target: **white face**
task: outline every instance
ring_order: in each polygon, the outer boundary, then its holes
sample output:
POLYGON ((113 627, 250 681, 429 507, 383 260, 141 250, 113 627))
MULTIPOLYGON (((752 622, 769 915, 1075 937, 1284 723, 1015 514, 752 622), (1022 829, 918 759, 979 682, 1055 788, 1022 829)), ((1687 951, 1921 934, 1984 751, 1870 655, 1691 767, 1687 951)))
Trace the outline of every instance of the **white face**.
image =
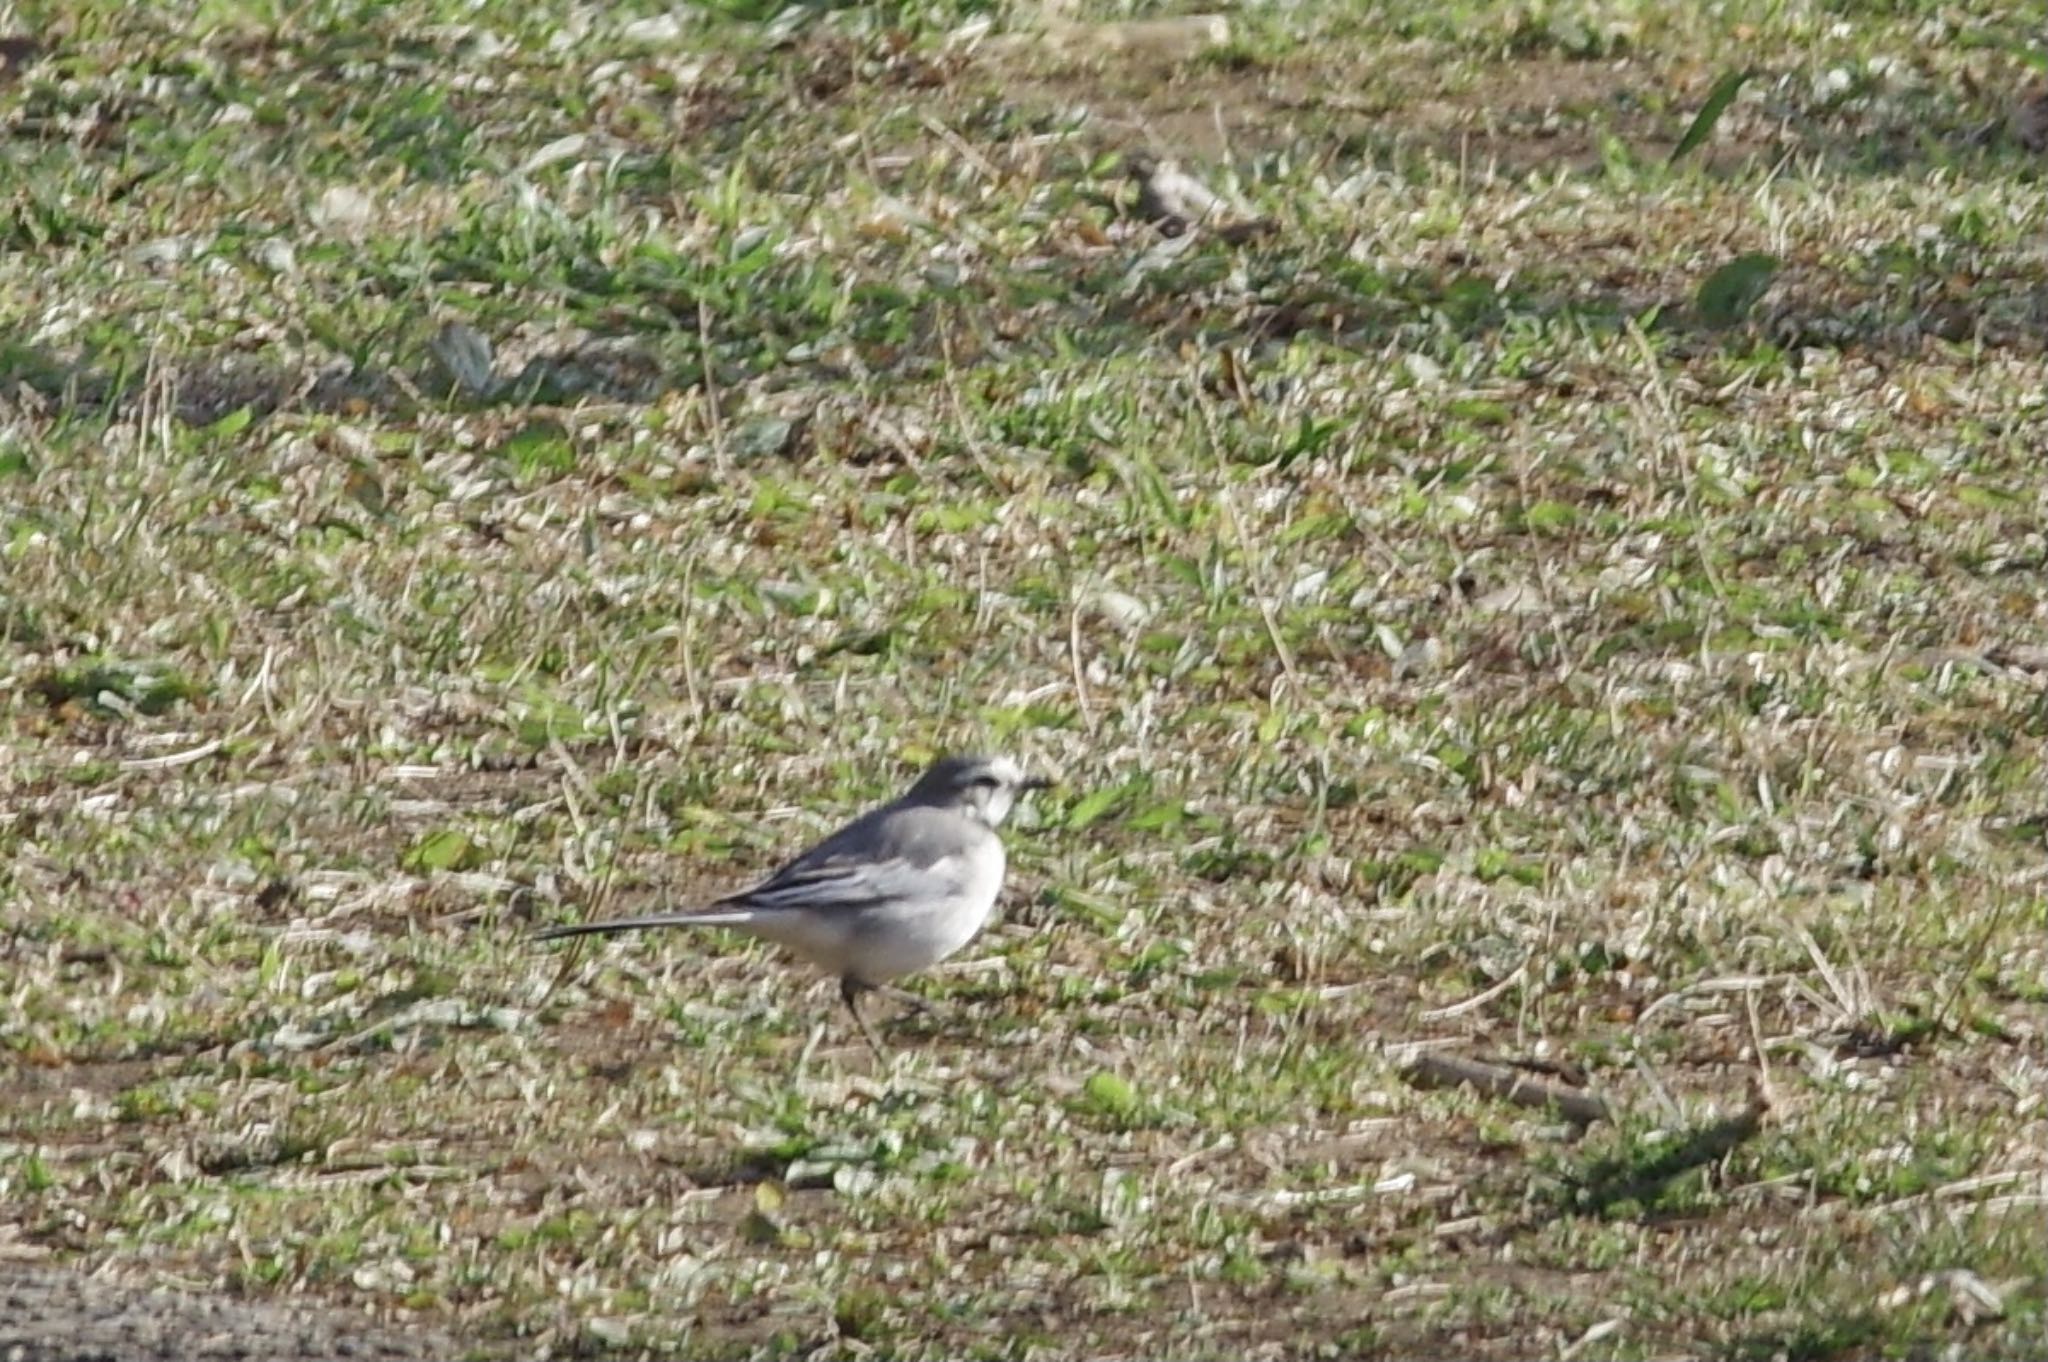
POLYGON ((974 805, 975 815, 991 829, 999 827, 1011 811, 1025 780, 1025 773, 1009 758, 998 757, 990 759, 985 768, 985 776, 976 778, 969 788, 969 799, 974 805))
POLYGON ((1022 790, 1041 787, 1045 782, 1029 777, 1018 764, 1006 757, 993 757, 962 774, 957 791, 962 809, 991 829, 998 828, 1008 816, 1022 790))

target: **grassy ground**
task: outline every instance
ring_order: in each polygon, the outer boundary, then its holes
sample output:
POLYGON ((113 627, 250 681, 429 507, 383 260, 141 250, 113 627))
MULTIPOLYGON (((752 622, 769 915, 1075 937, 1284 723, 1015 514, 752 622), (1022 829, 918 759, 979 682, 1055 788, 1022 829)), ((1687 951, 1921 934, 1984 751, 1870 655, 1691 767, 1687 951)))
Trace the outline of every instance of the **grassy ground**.
POLYGON ((677 11, 618 3, 0 4, 46 51, 0 73, 0 1254, 143 1281, 330 1302, 523 1355, 1163 1356, 1784 1357, 2037 1353, 2048 1321, 2048 905, 2043 852, 2048 264, 2042 165, 2002 131, 2042 18, 1997 5, 1306 3, 1241 11, 1228 46, 1177 64, 1142 51, 1096 65, 1005 40, 1027 16, 972 7, 677 11), (738 884, 949 747, 1004 749, 1065 777, 1018 820, 1003 922, 921 987, 945 1015, 894 1023, 895 1061, 870 1060, 822 985, 742 941, 671 934, 575 953, 528 944, 528 928, 738 884), (1400 1078, 1413 1046, 1539 1063, 1606 1096, 1617 1118, 1593 1127, 1400 1078), (1135 216, 1123 156, 1176 154, 1273 229, 1169 238, 1135 216), (1755 72, 1698 152, 1667 157, 1719 76, 1755 72), (1779 262, 1753 306, 1698 290, 1746 252, 1779 262))

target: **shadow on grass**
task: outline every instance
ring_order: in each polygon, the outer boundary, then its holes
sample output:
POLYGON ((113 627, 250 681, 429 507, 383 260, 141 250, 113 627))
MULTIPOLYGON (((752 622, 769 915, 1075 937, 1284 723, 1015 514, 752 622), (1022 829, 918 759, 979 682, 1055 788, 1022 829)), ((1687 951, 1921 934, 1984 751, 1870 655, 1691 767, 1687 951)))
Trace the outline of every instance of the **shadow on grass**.
MULTIPOLYGON (((1491 343, 1507 332, 1617 333, 1639 326, 1672 358, 1812 349, 1913 355, 1932 342, 2039 353, 2048 334, 2048 268, 1980 242, 1965 212, 1936 245, 1905 236, 1844 259, 1787 258, 1749 314, 1720 326, 1701 316, 1693 295, 1719 260, 1680 280, 1618 257, 1493 260, 1467 250, 1441 268, 1405 269, 1352 258, 1349 242, 1314 237, 1305 225, 1237 245, 1209 235, 1178 245, 1135 223, 1114 248, 1077 253, 1053 249, 1008 268, 999 262, 952 274, 917 265, 904 275, 811 252, 780 252, 771 238, 737 231, 690 250, 649 242, 627 249, 572 222, 519 233, 492 218, 465 222, 398 260, 366 260, 363 278, 337 282, 373 297, 454 299, 501 357, 488 388, 462 392, 432 356, 424 303, 381 336, 324 338, 354 353, 309 348, 303 356, 225 349, 178 358, 60 352, 26 342, 0 344, 0 393, 24 390, 73 415, 105 418, 146 400, 200 426, 241 411, 408 415, 452 406, 562 406, 588 400, 638 404, 701 387, 708 368, 722 390, 756 383, 821 392, 882 381, 917 384, 984 361, 1038 368, 1071 355, 1097 360, 1215 347, 1274 348, 1303 339, 1362 354, 1491 343), (527 339, 535 320, 549 326, 549 340, 527 339)), ((1874 170, 1870 152, 1844 145, 1837 159, 1874 170)), ((632 194, 667 194, 654 181, 632 194)))
POLYGON ((1676 1179, 1692 1171, 1712 1165, 1759 1133, 1768 1107, 1758 1097, 1741 1113, 1686 1130, 1645 1158, 1637 1151, 1596 1162, 1564 1188, 1561 1208, 1577 1214, 1601 1214, 1624 1203, 1653 1204, 1676 1179))
POLYGON ((1756 1330, 1732 1340, 1721 1355, 1737 1362, 1832 1362, 1836 1359, 1869 1356, 1889 1334, 1883 1320, 1874 1313, 1866 1310, 1847 1313, 1830 1319, 1804 1321, 1790 1325, 1756 1330))
MULTIPOLYGON (((1930 343, 1967 344, 2037 355, 2048 337, 2048 284, 2027 274, 1936 279, 1929 270, 1852 280, 1791 264, 1754 316, 1734 326, 1710 326, 1681 294, 1517 280, 1502 289, 1476 271, 1387 273, 1347 266, 1318 278, 1299 278, 1298 263, 1269 254, 1251 266, 1254 289, 1227 303, 1204 300, 1202 270, 1149 280, 1133 291, 1085 274, 1049 316, 1038 300, 958 295, 909 304, 883 298, 833 324, 779 326, 738 310, 717 317, 707 329, 724 389, 756 381, 821 390, 854 384, 845 368, 779 356, 850 335, 845 348, 868 373, 914 384, 940 375, 948 358, 1032 365, 1073 355, 1102 360, 1194 347, 1266 347, 1307 340, 1362 354, 1484 341, 1511 328, 1616 334, 1638 325, 1676 360, 1720 351, 1731 359, 1808 349, 1913 355, 1930 343), (1035 318, 1020 336, 1000 337, 988 319, 1004 313, 1035 318), (939 354, 899 335, 907 320, 922 339, 950 338, 939 354)), ((535 350, 483 394, 462 392, 419 346, 386 362, 330 359, 316 367, 235 351, 146 364, 68 355, 22 343, 0 346, 0 389, 29 392, 73 417, 110 419, 140 403, 166 406, 188 425, 208 425, 243 410, 258 418, 280 411, 405 416, 463 406, 564 406, 587 400, 638 404, 701 387, 704 370, 689 320, 671 315, 666 324, 649 316, 623 330, 571 328, 568 340, 535 350)))

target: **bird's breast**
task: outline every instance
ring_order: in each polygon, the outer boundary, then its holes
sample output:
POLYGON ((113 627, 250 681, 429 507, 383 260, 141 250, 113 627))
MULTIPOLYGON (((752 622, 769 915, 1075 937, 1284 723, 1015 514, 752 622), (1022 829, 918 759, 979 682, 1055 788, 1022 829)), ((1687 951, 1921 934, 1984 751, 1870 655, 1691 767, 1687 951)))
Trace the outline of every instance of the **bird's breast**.
POLYGON ((988 922, 1002 887, 1006 861, 1000 842, 991 835, 970 848, 932 864, 927 871, 927 893, 897 901, 865 918, 858 933, 850 972, 872 983, 921 970, 948 958, 969 943, 988 922))

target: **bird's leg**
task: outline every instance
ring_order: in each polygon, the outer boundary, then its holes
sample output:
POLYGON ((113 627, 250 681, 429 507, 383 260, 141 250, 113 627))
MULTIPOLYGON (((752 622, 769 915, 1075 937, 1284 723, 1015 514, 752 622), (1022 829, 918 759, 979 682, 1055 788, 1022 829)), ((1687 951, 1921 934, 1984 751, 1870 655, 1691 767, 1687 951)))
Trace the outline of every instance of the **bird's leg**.
POLYGON ((886 1060, 886 1053, 878 1037, 860 1010, 858 999, 872 987, 848 975, 841 978, 841 994, 846 1007, 877 1060, 886 1060))

